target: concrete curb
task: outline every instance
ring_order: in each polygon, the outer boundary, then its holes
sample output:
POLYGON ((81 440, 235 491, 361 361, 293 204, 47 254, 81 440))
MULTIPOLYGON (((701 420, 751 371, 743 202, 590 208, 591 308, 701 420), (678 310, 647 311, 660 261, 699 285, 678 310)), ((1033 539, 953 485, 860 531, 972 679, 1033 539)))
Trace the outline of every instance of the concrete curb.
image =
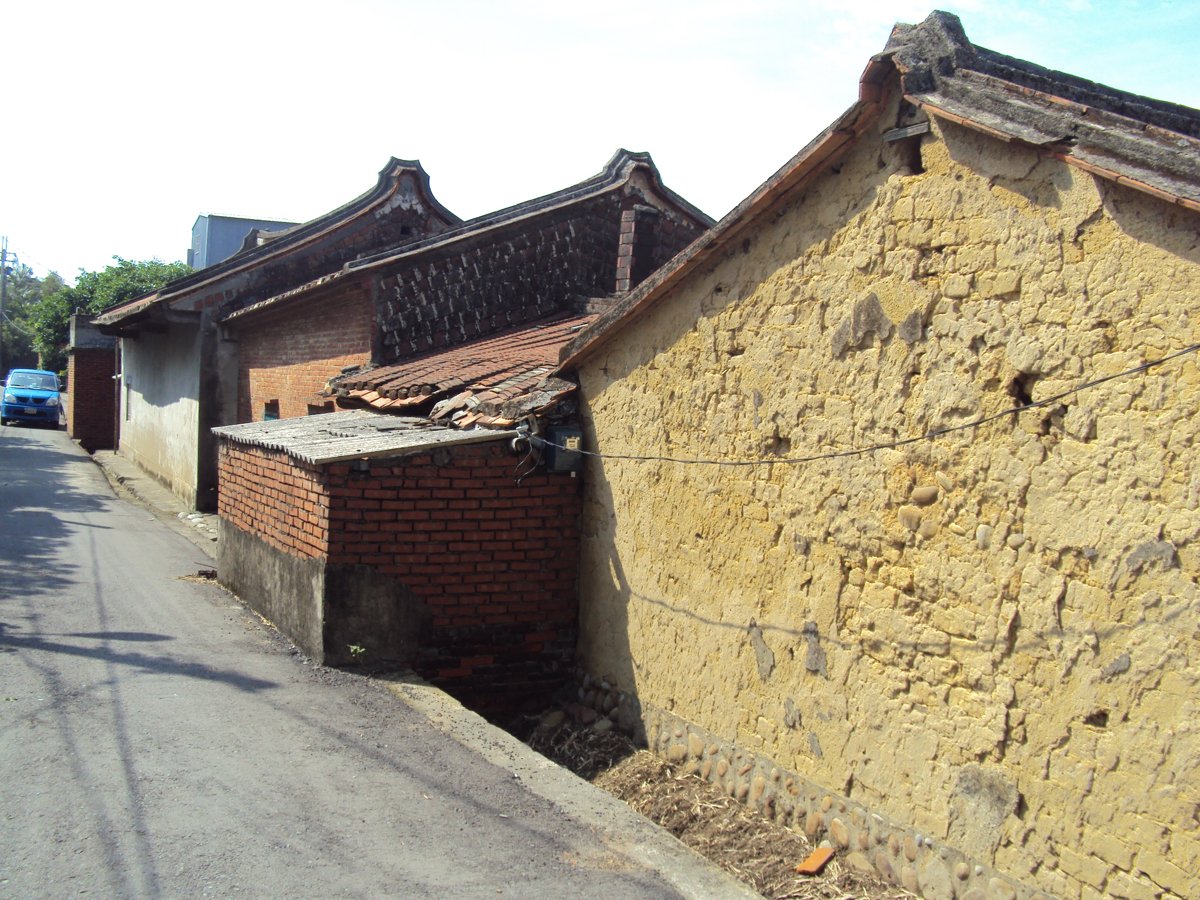
POLYGON ((170 528, 197 546, 211 559, 215 561, 217 550, 217 516, 188 510, 180 500, 165 487, 130 461, 113 451, 98 450, 88 455, 100 469, 116 494, 143 507, 170 528))
POLYGON ((495 765, 510 772, 526 789, 551 803, 568 816, 595 827, 610 850, 624 854, 658 873, 686 898, 762 898, 758 893, 722 870, 620 800, 547 759, 511 735, 494 726, 440 690, 411 675, 378 676, 398 699, 422 714, 436 729, 475 751, 495 765))

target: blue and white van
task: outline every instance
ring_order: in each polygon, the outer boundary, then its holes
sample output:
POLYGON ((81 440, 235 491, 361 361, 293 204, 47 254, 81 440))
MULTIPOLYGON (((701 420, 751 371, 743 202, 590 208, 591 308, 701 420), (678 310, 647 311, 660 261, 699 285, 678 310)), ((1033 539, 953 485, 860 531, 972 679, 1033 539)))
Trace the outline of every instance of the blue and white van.
POLYGON ((0 406, 0 426, 12 422, 30 422, 57 428, 59 424, 60 401, 58 377, 53 372, 29 369, 13 369, 9 373, 4 386, 2 402, 0 406))

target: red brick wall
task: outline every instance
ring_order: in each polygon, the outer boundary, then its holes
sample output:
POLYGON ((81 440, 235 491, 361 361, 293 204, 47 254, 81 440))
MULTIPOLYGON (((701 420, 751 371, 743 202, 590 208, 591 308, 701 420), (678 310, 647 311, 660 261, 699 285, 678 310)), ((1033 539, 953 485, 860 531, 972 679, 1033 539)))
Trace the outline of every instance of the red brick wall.
POLYGON ((115 350, 75 348, 68 355, 67 382, 70 394, 67 410, 67 427, 69 435, 90 452, 114 447, 115 411, 115 350))
POLYGON ((310 559, 324 556, 328 549, 328 532, 329 494, 318 470, 280 452, 222 441, 219 450, 219 476, 218 513, 225 521, 243 531, 257 536, 271 546, 286 553, 310 559))
POLYGON ((523 689, 541 679, 544 665, 568 662, 574 651, 577 610, 576 590, 581 502, 580 481, 563 474, 538 473, 515 482, 516 461, 504 442, 455 447, 405 459, 373 460, 365 472, 343 463, 326 467, 331 500, 329 558, 333 564, 370 566, 403 582, 431 610, 430 637, 422 651, 421 674, 486 707, 497 704, 485 695, 523 689))
POLYGON ((315 298, 302 304, 289 305, 287 311, 250 320, 237 327, 239 345, 238 400, 238 422, 261 421, 267 401, 278 401, 280 419, 307 415, 311 404, 321 404, 320 393, 329 379, 348 366, 365 364, 370 360, 374 318, 371 300, 360 286, 353 286, 339 293, 315 298))
POLYGON ((477 708, 504 709, 551 684, 574 656, 581 482, 566 475, 540 472, 515 482, 516 459, 504 441, 453 447, 414 456, 333 464, 315 470, 283 454, 221 441, 219 513, 230 524, 291 555, 308 559, 327 554, 329 566, 366 566, 401 583, 428 610, 414 668, 477 708))

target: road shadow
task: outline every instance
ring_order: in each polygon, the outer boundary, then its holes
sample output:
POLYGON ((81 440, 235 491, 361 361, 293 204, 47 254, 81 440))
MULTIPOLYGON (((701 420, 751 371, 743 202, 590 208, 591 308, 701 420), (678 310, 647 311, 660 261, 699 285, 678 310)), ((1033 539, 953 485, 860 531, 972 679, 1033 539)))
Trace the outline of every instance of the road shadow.
POLYGON ((30 636, 11 634, 4 623, 0 621, 0 652, 23 650, 46 652, 102 661, 112 664, 132 667, 141 672, 185 677, 224 683, 243 691, 254 692, 277 687, 275 682, 243 675, 235 671, 219 669, 209 665, 135 651, 120 650, 107 646, 109 640, 140 641, 168 641, 174 639, 167 636, 132 633, 110 632, 62 636, 96 640, 101 642, 95 646, 82 646, 50 640, 44 635, 30 636))
POLYGON ((72 566, 62 560, 59 547, 70 533, 68 529, 96 527, 79 521, 64 521, 64 516, 100 511, 104 506, 104 498, 77 488, 77 474, 94 465, 89 458, 70 447, 56 446, 44 431, 6 426, 0 432, 0 601, 61 592, 70 587, 72 566))

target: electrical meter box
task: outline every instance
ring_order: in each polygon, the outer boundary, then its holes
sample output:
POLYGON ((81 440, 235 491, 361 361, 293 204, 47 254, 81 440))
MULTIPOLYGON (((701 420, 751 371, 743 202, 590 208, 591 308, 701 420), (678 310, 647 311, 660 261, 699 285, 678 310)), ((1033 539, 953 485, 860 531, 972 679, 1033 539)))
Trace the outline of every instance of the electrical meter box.
POLYGON ((553 426, 548 428, 544 436, 549 445, 545 449, 545 462, 548 472, 577 472, 583 468, 583 454, 579 452, 582 448, 582 430, 576 426, 553 426))

